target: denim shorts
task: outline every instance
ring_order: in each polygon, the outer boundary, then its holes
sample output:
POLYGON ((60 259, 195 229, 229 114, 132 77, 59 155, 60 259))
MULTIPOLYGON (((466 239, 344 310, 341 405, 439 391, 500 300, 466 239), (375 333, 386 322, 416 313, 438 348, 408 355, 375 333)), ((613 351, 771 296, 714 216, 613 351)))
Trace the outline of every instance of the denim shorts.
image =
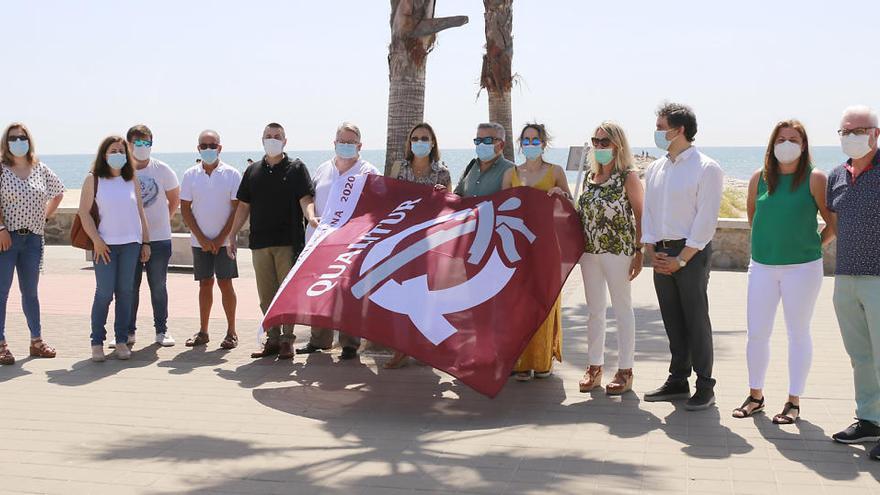
POLYGON ((221 280, 238 278, 237 261, 228 256, 226 247, 221 247, 216 255, 210 252, 207 252, 198 247, 192 247, 194 272, 194 277, 197 281, 210 279, 214 277, 221 280))

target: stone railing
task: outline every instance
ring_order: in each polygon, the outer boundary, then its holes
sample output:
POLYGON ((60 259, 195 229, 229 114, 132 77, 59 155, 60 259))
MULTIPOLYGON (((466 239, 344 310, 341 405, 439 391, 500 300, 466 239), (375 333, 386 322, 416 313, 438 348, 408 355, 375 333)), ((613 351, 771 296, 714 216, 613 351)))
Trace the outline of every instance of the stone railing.
MULTIPOLYGON (((720 219, 713 243, 713 249, 712 264, 714 268, 732 270, 747 270, 750 258, 750 228, 746 219, 720 219)), ((76 208, 59 208, 58 212, 50 219, 46 229, 46 243, 52 245, 62 245, 69 244, 69 233, 71 224, 76 212, 76 208)), ((824 258, 825 274, 833 274, 835 263, 836 244, 832 243, 825 251, 824 258)), ((183 223, 179 213, 172 219, 173 233, 187 233, 188 229, 183 223)), ((239 235, 238 240, 239 247, 247 247, 248 228, 247 223, 239 235)))

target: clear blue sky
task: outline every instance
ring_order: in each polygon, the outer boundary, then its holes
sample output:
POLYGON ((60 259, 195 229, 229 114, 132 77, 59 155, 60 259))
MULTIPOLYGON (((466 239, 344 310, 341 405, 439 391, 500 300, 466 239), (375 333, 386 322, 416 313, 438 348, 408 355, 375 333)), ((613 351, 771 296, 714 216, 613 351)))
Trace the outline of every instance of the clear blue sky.
MULTIPOLYGON (((366 149, 384 148, 388 87, 389 2, 383 0, 191 1, 82 1, 40 0, 3 3, 4 65, 0 85, 0 124, 21 119, 33 129, 40 153, 91 153, 104 135, 124 132, 132 123, 146 123, 155 131, 157 152, 193 150, 199 130, 212 127, 221 133, 226 150, 259 150, 263 124, 277 120, 286 126, 292 149, 328 149, 336 125, 345 119, 361 124, 366 149)), ((794 116, 804 121, 814 144, 835 144, 841 109, 856 102, 880 107, 880 68, 874 31, 880 15, 880 0, 829 2, 816 0, 658 1, 595 2, 582 0, 515 0, 514 5, 514 70, 521 78, 513 93, 514 128, 534 118, 547 124, 559 146, 581 143, 601 119, 621 121, 635 146, 652 144, 655 107, 666 98, 692 104, 699 119, 698 145, 762 145, 776 120, 794 116)), ((487 119, 487 98, 477 96, 484 37, 481 0, 438 0, 437 15, 469 15, 467 26, 442 32, 428 62, 426 119, 435 125, 443 148, 469 148, 476 124, 487 119)))

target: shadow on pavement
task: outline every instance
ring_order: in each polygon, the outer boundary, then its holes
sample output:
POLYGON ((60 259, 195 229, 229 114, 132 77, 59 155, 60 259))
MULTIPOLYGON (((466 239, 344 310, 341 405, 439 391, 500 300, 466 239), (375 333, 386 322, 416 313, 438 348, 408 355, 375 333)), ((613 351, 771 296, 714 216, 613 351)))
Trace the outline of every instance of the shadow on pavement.
POLYGON ((46 371, 49 383, 65 386, 82 386, 115 375, 122 370, 147 367, 158 361, 158 351, 160 347, 158 344, 152 344, 143 348, 133 350, 131 358, 127 361, 123 361, 112 358, 110 353, 105 362, 96 363, 88 359, 82 360, 72 365, 71 369, 63 369, 46 371))

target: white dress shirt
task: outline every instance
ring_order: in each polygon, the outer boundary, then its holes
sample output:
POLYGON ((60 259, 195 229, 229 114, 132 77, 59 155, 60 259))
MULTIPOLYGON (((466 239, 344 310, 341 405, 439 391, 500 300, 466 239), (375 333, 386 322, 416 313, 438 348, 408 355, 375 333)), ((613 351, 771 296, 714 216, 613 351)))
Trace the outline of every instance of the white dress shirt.
POLYGON ((642 243, 652 244, 665 240, 675 240, 686 239, 686 246, 701 250, 712 240, 716 228, 724 184, 723 173, 718 163, 691 146, 672 160, 668 155, 653 162, 646 171, 644 208, 642 216, 642 243))
MULTIPOLYGON (((316 216, 321 217, 327 202, 333 185, 336 181, 343 180, 351 176, 370 174, 382 175, 378 169, 368 161, 359 158, 353 166, 343 174, 340 174, 335 164, 335 157, 320 165, 311 177, 312 182, 315 192, 314 203, 316 216)), ((306 242, 311 236, 315 230, 309 223, 306 230, 306 242)))

